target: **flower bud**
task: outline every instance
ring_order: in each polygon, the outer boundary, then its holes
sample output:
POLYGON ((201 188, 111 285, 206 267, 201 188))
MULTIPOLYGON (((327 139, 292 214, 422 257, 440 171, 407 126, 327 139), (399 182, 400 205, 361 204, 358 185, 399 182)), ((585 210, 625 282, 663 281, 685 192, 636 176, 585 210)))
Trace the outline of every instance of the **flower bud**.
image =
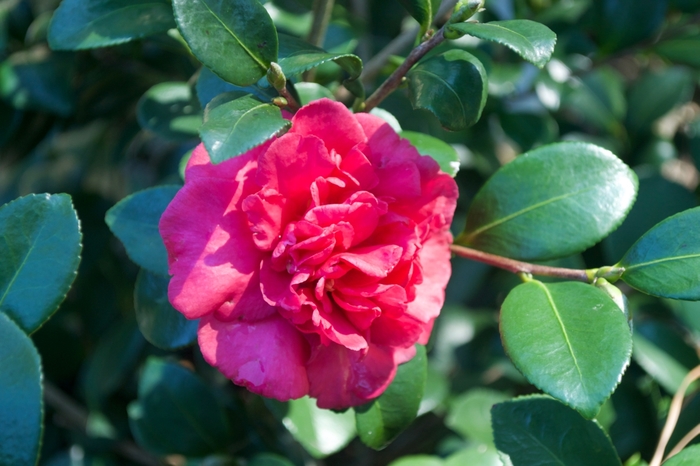
POLYGON ((278 91, 285 88, 286 84, 286 78, 280 66, 276 62, 271 62, 270 67, 267 72, 267 79, 270 84, 278 91))

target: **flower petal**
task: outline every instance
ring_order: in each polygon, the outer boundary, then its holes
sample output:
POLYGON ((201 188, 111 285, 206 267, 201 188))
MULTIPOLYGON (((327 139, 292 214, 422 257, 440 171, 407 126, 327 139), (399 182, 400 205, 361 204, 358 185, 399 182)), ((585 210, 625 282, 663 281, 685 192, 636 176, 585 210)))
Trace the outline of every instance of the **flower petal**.
POLYGON ((216 367, 236 384, 244 386, 255 393, 283 401, 298 398, 308 394, 309 387, 305 365, 309 356, 309 346, 305 338, 280 316, 273 316, 266 319, 251 323, 223 322, 213 318, 205 317, 200 323, 198 338, 203 357, 210 364, 216 367))
POLYGON ((356 145, 366 140, 365 133, 352 114, 342 103, 332 101, 328 99, 320 99, 303 107, 297 112, 292 120, 292 128, 288 134, 293 133, 304 135, 312 135, 322 139, 329 152, 333 150, 340 154, 345 154, 356 145))
POLYGON ((395 362, 394 349, 377 345, 371 345, 366 353, 351 350, 339 345, 331 344, 327 346, 317 345, 314 349, 307 367, 309 382, 309 388, 310 396, 317 398, 317 404, 320 408, 331 409, 339 409, 363 404, 380 395, 392 381, 395 375, 397 363, 395 362))
POLYGON ((177 194, 160 219, 159 229, 168 253, 169 269, 172 278, 169 285, 169 298, 174 307, 191 319, 198 318, 221 308, 222 317, 253 320, 268 315, 270 311, 262 298, 259 288, 258 270, 262 259, 261 253, 254 245, 245 215, 240 209, 241 200, 256 189, 253 177, 256 163, 250 153, 220 164, 226 170, 236 174, 230 179, 207 175, 205 165, 197 165, 197 176, 188 182, 177 194))

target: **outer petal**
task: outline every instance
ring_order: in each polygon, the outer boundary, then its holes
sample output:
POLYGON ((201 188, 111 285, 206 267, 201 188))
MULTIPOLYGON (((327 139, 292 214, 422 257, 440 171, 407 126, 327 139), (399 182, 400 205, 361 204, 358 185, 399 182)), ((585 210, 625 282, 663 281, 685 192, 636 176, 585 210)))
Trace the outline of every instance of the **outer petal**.
POLYGON ((307 366, 310 388, 310 396, 317 398, 317 404, 320 408, 339 409, 363 404, 380 395, 388 386, 394 378, 396 371, 395 351, 391 348, 372 344, 364 355, 358 351, 352 351, 335 343, 328 346, 317 345, 307 366))
POLYGON ((262 186, 269 189, 275 190, 291 199, 289 203, 293 204, 303 198, 308 198, 310 185, 316 178, 328 176, 335 167, 322 140, 314 136, 304 136, 290 132, 273 142, 267 151, 258 158, 258 165, 257 182, 262 186))
MULTIPOLYGON (((162 216, 159 226, 168 254, 171 278, 169 289, 169 298, 174 307, 191 319, 200 317, 221 308, 222 316, 227 318, 238 317, 250 319, 263 317, 270 312, 259 291, 258 271, 262 255, 254 245, 245 214, 240 209, 241 200, 257 188, 253 181, 255 163, 252 154, 248 153, 219 165, 223 170, 223 175, 218 172, 209 172, 209 167, 204 164, 194 166, 196 176, 190 179, 177 194, 162 216), (221 177, 228 172, 232 174, 231 178, 221 177)), ((201 150, 194 163, 201 161, 201 150)))
POLYGON ((341 155, 346 153, 354 146, 366 140, 364 131, 351 112, 341 103, 332 101, 328 99, 320 99, 305 106, 298 111, 292 120, 292 128, 288 134, 293 133, 304 135, 313 135, 322 139, 329 151, 334 150, 341 155))
POLYGON ((444 228, 427 239, 419 253, 419 261, 422 267, 423 279, 422 283, 416 285, 415 299, 408 304, 407 313, 422 322, 429 323, 438 316, 444 302, 445 295, 444 291, 451 274, 450 252, 449 247, 452 241, 452 236, 448 229, 444 228))
POLYGON ((399 136, 390 125, 383 120, 373 115, 365 113, 359 113, 354 116, 362 127, 367 137, 367 143, 370 149, 370 153, 368 156, 376 169, 379 169, 394 165, 399 165, 408 162, 415 162, 420 156, 416 148, 410 144, 408 140, 401 138, 399 136))
POLYGON ((309 355, 309 347, 305 338, 280 316, 273 316, 254 323, 221 322, 207 316, 201 321, 198 333, 199 343, 204 359, 219 370, 236 384, 241 385, 258 394, 284 401, 301 397, 309 393, 309 387, 305 365, 309 355))

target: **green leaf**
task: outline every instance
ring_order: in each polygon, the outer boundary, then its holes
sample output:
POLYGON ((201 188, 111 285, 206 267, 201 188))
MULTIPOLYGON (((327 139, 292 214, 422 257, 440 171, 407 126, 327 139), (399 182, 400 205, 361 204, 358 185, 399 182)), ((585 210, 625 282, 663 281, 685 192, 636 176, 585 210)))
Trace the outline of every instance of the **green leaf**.
POLYGON ((450 25, 449 29, 474 36, 484 40, 492 41, 506 46, 528 61, 541 68, 548 62, 554 50, 557 35, 544 25, 530 20, 508 20, 506 21, 494 21, 487 23, 459 23, 450 25))
POLYGON ((443 461, 440 457, 425 455, 411 455, 409 456, 405 456, 396 460, 392 461, 388 466, 443 466, 443 461))
POLYGON ((606 262, 612 264, 617 263, 639 238, 648 230, 671 215, 678 213, 696 206, 697 202, 695 194, 679 184, 669 181, 659 174, 649 170, 646 174, 640 174, 638 196, 632 208, 622 224, 602 241, 603 250, 606 262))
POLYGON ((692 66, 696 68, 700 68, 700 58, 696 52, 700 46, 700 35, 693 35, 675 39, 666 40, 659 43, 653 50, 663 57, 673 62, 692 66))
POLYGON ((64 299, 76 276, 82 248, 79 221, 68 194, 33 194, 15 200, 0 207, 0 281, 0 312, 6 313, 27 333, 33 333, 53 314, 64 299))
POLYGON ((536 395, 514 400, 495 405, 492 409, 493 428, 496 445, 499 450, 509 455, 514 466, 550 465, 582 466, 621 465, 620 461, 610 440, 596 422, 583 419, 577 412, 546 396, 536 395))
POLYGON ((495 404, 508 400, 510 397, 503 393, 494 390, 482 388, 476 388, 462 394, 453 400, 445 424, 453 430, 459 433, 467 439, 489 445, 493 445, 493 436, 491 426, 491 407, 495 404))
POLYGON ((651 36, 662 24, 666 15, 667 0, 615 0, 613 1, 593 1, 590 9, 592 18, 590 20, 603 53, 609 53, 637 43, 651 36))
POLYGON ((633 356, 634 360, 638 364, 669 393, 674 394, 679 388, 682 381, 690 370, 682 364, 676 359, 651 341, 637 332, 633 333, 633 343, 634 347, 633 356))
POLYGON ((178 27, 193 53, 202 63, 223 79, 238 86, 249 86, 264 76, 271 62, 277 61, 278 47, 277 33, 271 18, 263 6, 256 0, 173 0, 173 9, 178 27))
POLYGON ((333 100, 335 100, 333 93, 325 87, 319 84, 311 82, 304 82, 295 84, 295 87, 300 98, 300 104, 305 105, 313 101, 323 98, 327 98, 333 100))
POLYGON ((654 121, 663 116, 676 106, 687 102, 692 96, 694 86, 692 73, 687 69, 680 67, 671 67, 659 72, 650 72, 644 75, 633 84, 629 91, 628 101, 627 124, 632 132, 642 132, 647 131, 654 121))
POLYGON ((63 116, 69 116, 74 110, 76 98, 72 83, 73 75, 73 61, 71 55, 55 53, 46 54, 45 49, 37 48, 32 50, 14 53, 6 60, 0 64, 0 96, 14 107, 21 110, 43 110, 63 116))
POLYGON ((164 82, 156 85, 149 89, 139 100, 137 110, 137 118, 142 128, 147 129, 166 139, 176 141, 185 141, 197 138, 198 130, 202 123, 202 113, 201 108, 190 86, 184 82, 164 82))
POLYGON ((180 187, 175 185, 166 185, 147 189, 133 194, 121 200, 106 213, 105 220, 111 231, 123 244, 129 257, 138 265, 150 271, 168 277, 167 253, 158 229, 160 218, 180 187))
POLYGON ((692 445, 687 447, 680 452, 664 462, 663 465, 666 466, 698 466, 698 458, 700 458, 700 445, 692 445))
POLYGON ((172 307, 168 300, 168 289, 169 277, 153 274, 142 268, 138 275, 134 293, 134 303, 136 318, 139 328, 147 341, 159 348, 169 350, 176 349, 193 343, 197 337, 198 320, 188 320, 179 312, 172 307))
POLYGON ((201 67, 195 88, 198 99, 202 107, 206 107, 209 102, 219 95, 228 92, 236 91, 245 94, 252 94, 259 99, 263 101, 270 100, 278 95, 277 91, 271 87, 262 87, 267 81, 261 81, 257 84, 244 87, 236 86, 225 81, 216 75, 206 67, 201 67))
POLYGON ((0 364, 2 368, 0 372, 0 465, 33 465, 37 463, 41 444, 43 411, 41 361, 38 353, 32 342, 22 330, 7 316, 0 312, 0 364))
POLYGON ((406 76, 409 88, 409 96, 413 108, 426 109, 433 113, 438 119, 443 127, 449 130, 455 131, 467 128, 478 121, 486 102, 488 90, 486 73, 480 61, 470 54, 464 51, 455 49, 422 61, 415 66, 406 76))
MULTIPOLYGON (((472 445, 451 455, 444 461, 443 466, 503 466, 505 463, 501 459, 497 450, 492 446, 486 446, 482 444, 472 445)), ((489 412, 489 419, 491 417, 489 412)))
MULTIPOLYGON (((425 33, 431 24, 434 16, 437 12, 433 10, 433 0, 398 0, 409 13, 421 26, 421 35, 425 33)), ((439 6, 438 2, 437 6, 439 6)))
POLYGON ((399 366, 395 378, 383 394, 371 402, 355 408, 357 431, 363 443, 374 449, 382 449, 407 427, 412 423, 417 414, 423 394, 426 380, 427 368, 427 361, 425 349, 422 345, 416 345, 417 352, 413 359, 399 366))
POLYGON ((592 286, 578 282, 544 283, 534 280, 518 286, 509 293, 501 308, 500 329, 504 346, 513 363, 534 385, 576 409, 588 418, 593 418, 617 385, 624 370, 628 365, 632 350, 632 340, 626 316, 604 292, 592 286))
POLYGON ((409 140, 416 148, 421 155, 429 155, 438 162, 442 171, 454 177, 459 170, 460 164, 458 155, 454 148, 445 142, 437 138, 421 133, 409 131, 403 131, 398 134, 403 138, 409 140))
POLYGON ((619 263, 625 270, 621 278, 632 287, 651 295, 677 299, 700 300, 700 206, 672 216, 658 224, 640 238, 625 255, 619 263))
POLYGON ((314 400, 308 397, 289 401, 287 415, 283 418, 283 423, 295 439, 315 458, 323 458, 343 449, 356 435, 355 423, 353 414, 350 410, 340 413, 329 410, 318 408, 314 400))
POLYGON ((362 72, 362 60, 356 55, 349 53, 330 53, 292 36, 282 35, 280 46, 280 60, 279 64, 284 72, 285 76, 289 78, 300 74, 330 61, 334 61, 344 70, 350 75, 350 80, 357 79, 362 72))
POLYGON ((349 75, 343 82, 347 89, 355 95, 364 94, 361 83, 357 80, 362 72, 363 66, 362 60, 354 54, 348 53, 331 53, 292 36, 280 34, 279 64, 285 75, 289 78, 329 62, 334 62, 349 75))
POLYGON ((561 108, 563 112, 577 123, 584 127, 589 127, 604 131, 616 137, 622 137, 624 133, 624 127, 622 123, 626 110, 626 102, 624 92, 624 82, 621 76, 611 68, 599 68, 585 75, 579 80, 569 80, 561 97, 561 108))
POLYGON ((221 450, 232 441, 225 409, 214 391, 209 387, 196 375, 182 366, 156 357, 150 357, 147 361, 138 386, 138 400, 128 406, 129 423, 137 443, 155 454, 180 454, 188 456, 201 456, 221 450))
POLYGON ((89 408, 99 410, 107 398, 121 387, 124 381, 133 374, 137 363, 145 345, 145 341, 134 321, 121 321, 112 325, 106 334, 102 335, 98 343, 86 364, 82 385, 89 408))
POLYGON ((634 202, 637 189, 637 176, 610 151, 591 144, 578 142, 564 142, 541 147, 520 156, 497 171, 476 195, 469 210, 464 232, 456 241, 461 244, 492 253, 523 260, 546 260, 569 256, 583 251, 605 237, 621 223, 634 202))
POLYGON ((55 50, 76 50, 103 47, 122 43, 166 31, 175 26, 171 4, 166 0, 63 0, 55 11, 48 30, 48 45, 55 50))
POLYGON ((228 93, 218 97, 208 104, 205 112, 204 123, 200 130, 201 138, 206 147, 212 162, 216 164, 242 154, 272 138, 283 133, 291 127, 291 122, 283 118, 280 109, 274 105, 263 103, 249 95, 241 97, 239 93, 228 93))

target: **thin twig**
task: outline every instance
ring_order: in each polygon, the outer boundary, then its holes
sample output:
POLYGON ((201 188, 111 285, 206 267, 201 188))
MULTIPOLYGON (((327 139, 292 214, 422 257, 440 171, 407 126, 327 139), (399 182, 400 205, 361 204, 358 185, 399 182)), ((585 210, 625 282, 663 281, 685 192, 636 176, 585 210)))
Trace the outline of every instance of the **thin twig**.
POLYGON ((698 424, 681 439, 671 451, 664 459, 664 461, 668 460, 671 457, 679 453, 696 437, 700 434, 700 424, 698 424))
POLYGON ((683 380, 674 396, 670 406, 668 415, 653 457, 648 466, 660 466, 661 464, 664 452, 679 418, 685 393, 690 385, 696 380, 700 378, 700 366, 697 366, 688 373, 683 380))
MULTIPOLYGON (((417 35, 420 31, 420 26, 416 26, 403 32, 395 38, 373 57, 365 63, 361 79, 364 84, 368 84, 376 77, 392 55, 396 55, 413 44, 417 35)), ((443 0, 439 9, 434 19, 439 20, 453 9, 458 0, 443 0)))
POLYGON ((444 41, 444 28, 441 28, 427 41, 414 48, 406 59, 382 84, 366 101, 364 111, 369 111, 375 107, 401 84, 405 76, 412 67, 426 54, 431 50, 444 41))
POLYGON ((334 4, 334 0, 314 0, 312 9, 313 13, 313 20, 311 29, 308 38, 308 42, 317 47, 322 47, 323 45, 334 4))
POLYGON ((515 260, 492 254, 466 247, 453 244, 450 250, 458 256, 498 267, 516 274, 520 273, 544 276, 556 277, 589 283, 592 278, 586 270, 562 268, 534 264, 515 260))
MULTIPOLYGON (((45 380, 44 383, 44 397, 46 404, 52 407, 64 423, 69 427, 85 432, 88 421, 88 411, 64 393, 50 382, 45 380)), ((134 443, 128 440, 122 440, 114 443, 113 449, 122 456, 140 465, 147 466, 161 466, 162 464, 157 457, 142 449, 134 443)))

